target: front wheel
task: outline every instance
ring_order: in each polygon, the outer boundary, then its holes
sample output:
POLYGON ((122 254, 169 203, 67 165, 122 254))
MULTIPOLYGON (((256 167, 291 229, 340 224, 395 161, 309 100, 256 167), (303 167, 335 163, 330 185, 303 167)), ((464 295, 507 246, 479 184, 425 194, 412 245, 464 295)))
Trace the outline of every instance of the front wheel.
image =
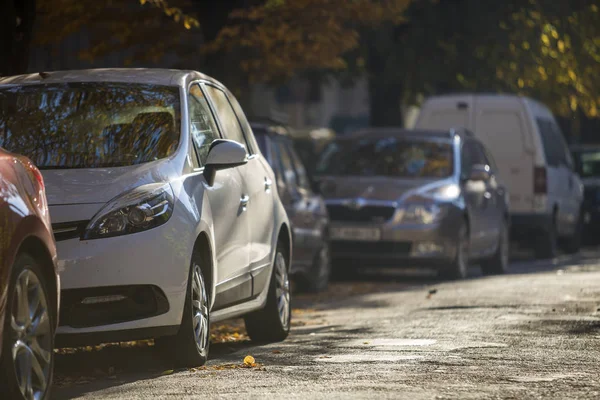
POLYGON ((155 341, 157 346, 167 357, 171 358, 177 366, 186 367, 195 367, 204 365, 207 361, 210 344, 210 313, 208 299, 208 294, 200 265, 193 261, 191 268, 181 326, 177 335, 168 337, 158 338, 155 341))
POLYGON ((441 278, 455 280, 460 279, 464 279, 468 276, 469 258, 469 237, 466 222, 464 222, 460 227, 458 233, 456 254, 454 259, 448 267, 440 271, 439 274, 441 278))
POLYGON ((290 330, 291 310, 291 302, 289 278, 289 269, 287 263, 286 253, 281 246, 278 246, 276 254, 267 296, 267 301, 265 307, 261 310, 256 311, 250 314, 245 317, 245 324, 248 335, 254 342, 276 342, 284 340, 288 335, 290 330))
POLYGON ((301 291, 313 293, 324 291, 328 286, 331 273, 331 265, 330 252, 328 243, 325 243, 318 252, 314 259, 312 267, 303 275, 299 277, 299 287, 301 291))
POLYGON ((504 274, 508 268, 510 247, 510 243, 507 224, 502 224, 501 230, 497 247, 497 250, 492 257, 481 261, 481 267, 483 274, 487 275, 504 274))
POLYGON ((0 391, 2 398, 15 399, 48 399, 52 378, 54 358, 53 348, 55 323, 57 316, 49 297, 48 284, 45 279, 40 264, 32 257, 27 254, 19 254, 15 262, 8 287, 8 297, 3 334, 2 355, 0 362, 0 391))

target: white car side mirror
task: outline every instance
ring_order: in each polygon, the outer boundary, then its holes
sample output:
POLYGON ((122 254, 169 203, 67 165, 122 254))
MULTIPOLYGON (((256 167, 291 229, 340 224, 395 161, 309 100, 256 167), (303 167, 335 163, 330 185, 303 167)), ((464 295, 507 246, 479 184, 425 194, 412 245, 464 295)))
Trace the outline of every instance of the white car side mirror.
POLYGON ((247 163, 248 156, 245 147, 236 141, 225 139, 217 139, 212 142, 208 154, 204 172, 207 182, 211 187, 214 183, 215 175, 218 170, 233 168, 247 163))

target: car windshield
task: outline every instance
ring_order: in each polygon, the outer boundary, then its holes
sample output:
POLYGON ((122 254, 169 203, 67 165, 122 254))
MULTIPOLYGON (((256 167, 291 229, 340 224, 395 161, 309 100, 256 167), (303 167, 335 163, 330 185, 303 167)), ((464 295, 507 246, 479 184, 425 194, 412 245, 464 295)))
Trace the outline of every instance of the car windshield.
POLYGON ((450 141, 409 138, 385 137, 387 138, 366 138, 358 140, 337 140, 330 143, 321 154, 316 170, 316 174, 327 175, 380 176, 408 178, 441 178, 451 176, 454 170, 453 149, 450 141))
POLYGON ((580 176, 584 178, 589 177, 600 177, 600 150, 583 150, 585 151, 575 152, 573 154, 577 172, 580 176))
POLYGON ((0 146, 12 152, 26 155, 41 169, 99 168, 135 165, 168 157, 175 151, 179 142, 179 92, 177 87, 122 83, 78 83, 74 84, 47 84, 0 87, 0 146))

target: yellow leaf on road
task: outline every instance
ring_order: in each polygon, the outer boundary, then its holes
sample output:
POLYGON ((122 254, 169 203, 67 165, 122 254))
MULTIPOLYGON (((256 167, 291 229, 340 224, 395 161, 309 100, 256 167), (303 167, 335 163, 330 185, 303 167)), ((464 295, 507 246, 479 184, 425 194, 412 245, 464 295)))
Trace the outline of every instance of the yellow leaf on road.
POLYGON ((252 366, 255 365, 255 360, 253 356, 249 355, 244 358, 244 364, 248 366, 252 366))

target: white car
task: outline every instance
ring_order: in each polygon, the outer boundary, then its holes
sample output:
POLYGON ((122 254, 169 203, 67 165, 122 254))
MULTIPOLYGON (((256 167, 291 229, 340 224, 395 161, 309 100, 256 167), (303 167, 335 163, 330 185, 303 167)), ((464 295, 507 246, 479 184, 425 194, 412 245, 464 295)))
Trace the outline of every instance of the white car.
POLYGON ((205 363, 209 347, 209 322, 244 315, 249 336, 256 341, 280 341, 288 336, 291 315, 288 273, 291 257, 291 236, 287 216, 274 187, 275 175, 261 153, 239 103, 222 84, 198 72, 144 69, 108 69, 42 73, 0 79, 0 88, 14 96, 6 123, 4 147, 29 156, 43 172, 56 240, 62 286, 60 325, 57 338, 58 344, 77 344, 150 338, 174 355, 178 364, 188 366, 205 363))
POLYGON ((489 150, 497 164, 499 175, 507 185, 510 196, 511 224, 511 237, 532 245, 538 258, 551 258, 557 254, 557 244, 562 244, 566 252, 575 253, 581 247, 583 186, 574 168, 572 158, 556 119, 546 106, 529 98, 511 95, 460 94, 428 98, 423 105, 416 124, 416 129, 440 129, 465 128, 471 131, 489 150))

